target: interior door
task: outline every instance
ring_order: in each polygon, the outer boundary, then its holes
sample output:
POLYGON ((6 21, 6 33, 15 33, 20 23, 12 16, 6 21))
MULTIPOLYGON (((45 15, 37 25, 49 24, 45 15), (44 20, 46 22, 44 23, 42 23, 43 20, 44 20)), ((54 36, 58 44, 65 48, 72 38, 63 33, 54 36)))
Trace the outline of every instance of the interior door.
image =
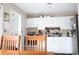
POLYGON ((18 35, 18 27, 19 23, 18 25, 19 19, 19 14, 17 12, 13 11, 11 11, 11 15, 10 22, 10 27, 11 35, 18 35))
MULTIPOLYGON (((22 16, 17 12, 13 10, 11 10, 11 12, 10 17, 11 15, 10 20, 10 34, 14 36, 21 36, 21 18, 22 16)), ((17 49, 18 47, 18 42, 16 45, 17 49)), ((20 44, 20 46, 21 46, 21 45, 20 44)))

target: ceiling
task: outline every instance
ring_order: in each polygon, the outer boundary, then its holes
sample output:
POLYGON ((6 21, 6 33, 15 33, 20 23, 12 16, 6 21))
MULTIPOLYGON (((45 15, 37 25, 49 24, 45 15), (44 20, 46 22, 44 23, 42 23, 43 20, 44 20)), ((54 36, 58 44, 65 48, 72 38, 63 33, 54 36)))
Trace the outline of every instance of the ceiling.
POLYGON ((45 4, 37 3, 33 4, 35 3, 15 3, 15 5, 24 11, 27 15, 32 16, 46 15, 51 16, 72 16, 77 14, 78 13, 77 10, 77 4, 75 3, 49 3, 45 4))

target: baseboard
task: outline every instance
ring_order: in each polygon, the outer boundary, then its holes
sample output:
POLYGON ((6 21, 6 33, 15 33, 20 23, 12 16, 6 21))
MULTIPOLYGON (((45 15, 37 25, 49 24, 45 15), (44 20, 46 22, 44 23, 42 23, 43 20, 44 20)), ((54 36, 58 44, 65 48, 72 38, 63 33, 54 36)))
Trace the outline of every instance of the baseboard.
POLYGON ((55 53, 55 55, 74 55, 70 53, 66 54, 68 53, 66 53, 55 53))

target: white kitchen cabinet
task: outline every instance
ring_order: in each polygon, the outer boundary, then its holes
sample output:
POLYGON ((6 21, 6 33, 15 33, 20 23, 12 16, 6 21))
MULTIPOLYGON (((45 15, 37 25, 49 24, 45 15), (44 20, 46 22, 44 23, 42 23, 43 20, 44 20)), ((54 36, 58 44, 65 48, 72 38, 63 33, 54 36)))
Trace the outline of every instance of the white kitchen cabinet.
POLYGON ((74 53, 73 50, 73 41, 72 43, 73 39, 72 37, 47 37, 47 51, 50 52, 60 53, 73 54, 74 53))
POLYGON ((48 37, 47 40, 47 51, 49 52, 53 52, 58 53, 60 49, 59 50, 60 45, 60 41, 56 38, 52 37, 48 37))
POLYGON ((34 23, 33 25, 33 20, 28 20, 27 23, 27 27, 33 27, 34 23))
POLYGON ((47 37, 47 51, 50 52, 58 53, 59 47, 60 46, 57 46, 59 43, 56 38, 55 40, 54 37, 47 37))
POLYGON ((27 20, 26 27, 39 27, 39 23, 38 25, 39 22, 40 24, 39 19, 35 18, 31 18, 27 20))
POLYGON ((67 16, 69 17, 66 16, 64 17, 56 17, 44 18, 31 18, 27 19, 26 27, 37 27, 43 29, 46 27, 60 27, 62 29, 71 29, 72 28, 71 25, 71 20, 69 20, 73 17, 71 16, 67 16))
POLYGON ((65 37, 63 37, 60 39, 61 45, 60 47, 61 53, 73 53, 73 45, 72 47, 73 41, 72 43, 73 39, 74 38, 68 37, 63 38, 65 37))
POLYGON ((65 49, 64 53, 74 53, 73 50, 73 41, 72 43, 73 39, 74 38, 66 38, 65 41, 66 39, 65 45, 65 49))

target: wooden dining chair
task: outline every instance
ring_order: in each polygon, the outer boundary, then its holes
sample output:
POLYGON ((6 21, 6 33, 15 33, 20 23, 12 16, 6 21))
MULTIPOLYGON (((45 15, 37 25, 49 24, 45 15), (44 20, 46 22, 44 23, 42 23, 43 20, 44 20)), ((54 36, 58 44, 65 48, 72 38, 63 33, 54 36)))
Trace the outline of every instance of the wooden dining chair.
POLYGON ((4 35, 2 41, 3 42, 2 45, 2 50, 19 50, 19 47, 18 49, 19 45, 19 37, 17 36, 12 36, 4 35))
POLYGON ((2 45, 2 50, 3 54, 6 54, 4 55, 9 54, 14 54, 12 55, 16 54, 19 54, 19 47, 20 45, 19 40, 19 36, 12 36, 4 35, 2 41, 3 42, 2 45))
POLYGON ((46 36, 42 35, 38 36, 27 36, 26 34, 26 45, 25 46, 26 50, 33 51, 41 51, 39 52, 43 51, 47 51, 47 50, 46 47, 47 49, 46 44, 47 46, 46 40, 46 36))
POLYGON ((0 51, 1 49, 2 39, 2 35, 0 35, 0 51))

